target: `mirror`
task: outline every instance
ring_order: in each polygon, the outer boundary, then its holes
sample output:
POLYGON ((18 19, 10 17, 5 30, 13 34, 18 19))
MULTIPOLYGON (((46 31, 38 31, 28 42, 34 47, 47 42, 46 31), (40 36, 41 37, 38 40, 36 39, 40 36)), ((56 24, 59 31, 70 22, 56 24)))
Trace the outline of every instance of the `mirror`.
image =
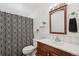
POLYGON ((55 34, 66 34, 67 32, 67 23, 66 25, 67 19, 66 20, 67 13, 67 9, 66 11, 67 7, 65 4, 64 6, 62 6, 60 7, 50 11, 49 14, 49 18, 50 22, 49 20, 50 24, 49 22, 50 28, 50 33, 55 34))

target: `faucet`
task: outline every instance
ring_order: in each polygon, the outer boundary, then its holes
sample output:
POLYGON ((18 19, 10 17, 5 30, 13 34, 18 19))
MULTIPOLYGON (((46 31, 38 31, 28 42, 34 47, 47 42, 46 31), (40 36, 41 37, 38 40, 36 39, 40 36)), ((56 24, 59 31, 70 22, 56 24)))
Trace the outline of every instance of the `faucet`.
POLYGON ((56 42, 60 42, 61 40, 56 36, 55 40, 56 42))

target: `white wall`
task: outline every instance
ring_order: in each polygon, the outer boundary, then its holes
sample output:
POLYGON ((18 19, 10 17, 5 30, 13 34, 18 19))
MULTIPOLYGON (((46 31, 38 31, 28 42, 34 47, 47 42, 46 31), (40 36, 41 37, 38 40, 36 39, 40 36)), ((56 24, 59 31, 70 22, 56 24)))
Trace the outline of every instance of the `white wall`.
MULTIPOLYGON (((5 12, 19 15, 33 18, 34 20, 34 30, 39 27, 39 26, 43 20, 47 21, 48 23, 48 12, 49 8, 51 5, 51 3, 0 3, 0 11, 1 11, 5 12)), ((47 31, 49 30, 47 30, 46 33, 49 33, 47 31)), ((49 28, 45 28, 47 29, 49 28)), ((52 3, 52 5, 53 5, 53 4, 52 3)), ((44 29, 44 31, 45 31, 45 30, 44 29)))
POLYGON ((26 14, 30 13, 29 12, 28 8, 27 11, 28 13, 24 12, 26 11, 23 5, 24 4, 18 3, 20 4, 14 3, 0 3, 0 10, 6 12, 14 14, 16 14, 24 16, 29 16, 26 14))
MULTIPOLYGON (((45 36, 47 38, 51 38, 52 36, 52 38, 56 36, 57 36, 63 41, 76 44, 79 44, 79 4, 69 4, 67 7, 67 35, 63 35, 59 34, 55 35, 57 34, 50 34, 49 31, 49 22, 48 9, 46 13, 48 14, 44 15, 47 17, 43 17, 41 16, 34 20, 34 31, 35 29, 40 27, 42 21, 46 21, 46 27, 45 28, 41 28, 39 33, 41 34, 38 35, 39 37, 42 36, 40 37, 45 36), (73 33, 69 32, 68 28, 69 24, 69 20, 68 16, 71 12, 75 12, 74 11, 78 13, 77 22, 78 28, 78 32, 77 33, 73 33), (42 18, 41 19, 41 17, 42 17, 42 18)), ((35 37, 37 36, 36 34, 35 37)))
MULTIPOLYGON (((35 18, 35 19, 42 15, 43 17, 45 15, 49 7, 51 4, 52 3, 0 3, 0 9, 1 11, 5 11, 9 13, 15 14, 23 16, 35 18)), ((45 17, 46 17, 47 16, 45 16, 45 17)))
POLYGON ((69 32, 68 27, 67 30, 67 35, 63 37, 67 37, 66 36, 70 39, 66 39, 68 38, 62 40, 73 43, 79 44, 79 4, 70 4, 68 7, 67 12, 68 10, 67 15, 68 15, 67 18, 67 28, 69 25, 69 18, 68 17, 70 13, 74 11, 77 12, 78 16, 76 20, 77 20, 77 22, 78 32, 77 33, 73 33, 69 32))
MULTIPOLYGON (((5 11, 13 14, 16 14, 28 17, 34 18, 34 31, 41 26, 43 21, 47 22, 46 23, 45 27, 46 26, 45 28, 41 28, 39 33, 41 34, 37 36, 39 36, 39 37, 42 36, 46 37, 47 38, 51 38, 57 36, 59 36, 62 41, 68 42, 72 43, 79 44, 79 4, 72 4, 68 5, 67 12, 68 10, 67 14, 70 15, 68 14, 74 11, 78 13, 77 24, 78 22, 78 33, 71 33, 68 31, 67 30, 67 35, 60 35, 50 34, 49 31, 49 12, 48 12, 51 5, 54 5, 50 3, 41 3, 37 4, 39 3, 35 4, 29 3, 31 4, 25 3, 27 4, 21 3, 0 3, 0 9, 1 11, 5 11)), ((68 21, 70 20, 68 19, 67 18, 67 23, 69 23, 68 21)), ((37 35, 34 36, 36 37, 37 35)), ((68 28, 68 24, 67 25, 68 28)))

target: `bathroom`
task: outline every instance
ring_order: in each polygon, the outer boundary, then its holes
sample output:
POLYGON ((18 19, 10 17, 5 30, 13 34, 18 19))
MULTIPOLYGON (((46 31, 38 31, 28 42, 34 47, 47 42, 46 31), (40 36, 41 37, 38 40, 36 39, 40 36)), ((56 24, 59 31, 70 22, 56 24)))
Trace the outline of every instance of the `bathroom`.
POLYGON ((79 3, 0 3, 0 56, 79 56, 79 11, 78 13, 79 9, 79 3))

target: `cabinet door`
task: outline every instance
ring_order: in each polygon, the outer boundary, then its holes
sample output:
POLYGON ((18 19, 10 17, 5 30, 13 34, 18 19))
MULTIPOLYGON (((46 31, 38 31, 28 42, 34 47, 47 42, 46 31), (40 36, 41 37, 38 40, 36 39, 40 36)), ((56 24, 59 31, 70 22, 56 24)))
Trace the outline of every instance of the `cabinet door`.
POLYGON ((69 53, 56 48, 52 47, 50 47, 49 55, 52 56, 71 56, 73 55, 69 53))
POLYGON ((48 54, 46 50, 44 49, 46 48, 37 48, 37 55, 43 56, 47 56, 48 54))
POLYGON ((73 56, 73 55, 69 53, 56 48, 48 46, 48 45, 38 42, 37 48, 37 52, 36 55, 43 56, 73 56))
POLYGON ((38 43, 37 51, 36 55, 45 56, 49 55, 48 54, 48 50, 47 46, 39 42, 38 43))

